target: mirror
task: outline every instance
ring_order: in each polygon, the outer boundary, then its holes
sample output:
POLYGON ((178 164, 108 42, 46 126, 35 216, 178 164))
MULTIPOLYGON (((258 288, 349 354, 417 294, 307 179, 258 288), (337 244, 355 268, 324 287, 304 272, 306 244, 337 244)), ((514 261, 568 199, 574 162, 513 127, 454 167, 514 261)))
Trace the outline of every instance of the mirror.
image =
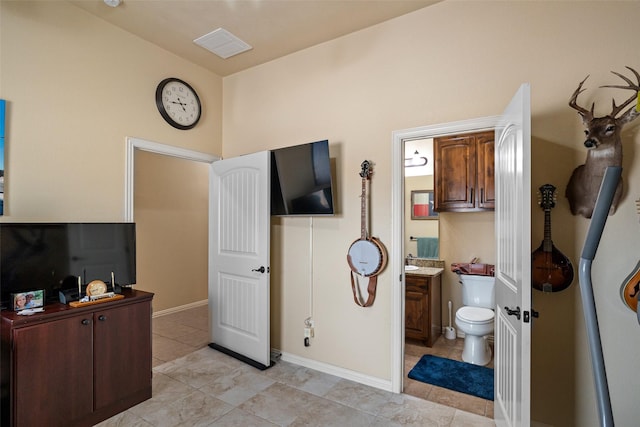
POLYGON ((432 138, 423 138, 419 139, 403 139, 405 157, 404 180, 405 199, 404 232, 404 255, 413 257, 435 259, 439 258, 439 220, 438 213, 433 210, 434 192, 434 184, 433 167, 434 163, 432 138), (422 158, 426 158, 426 166, 422 158))
POLYGON ((434 211, 434 199, 433 190, 413 190, 411 193, 411 220, 428 219, 438 219, 438 212, 434 211))

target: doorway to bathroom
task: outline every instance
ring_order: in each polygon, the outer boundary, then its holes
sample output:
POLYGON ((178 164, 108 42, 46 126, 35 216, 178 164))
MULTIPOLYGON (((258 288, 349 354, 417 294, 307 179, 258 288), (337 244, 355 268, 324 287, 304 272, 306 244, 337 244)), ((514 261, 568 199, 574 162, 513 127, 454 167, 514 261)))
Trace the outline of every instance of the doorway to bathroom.
MULTIPOLYGON (((494 419, 497 425, 530 425, 531 397, 531 324, 530 320, 531 298, 531 126, 530 85, 526 83, 520 86, 501 116, 404 130, 393 132, 392 191, 392 248, 390 257, 392 273, 399 281, 393 286, 392 299, 392 391, 402 392, 404 380, 405 320, 405 281, 403 251, 401 243, 404 230, 403 180, 404 158, 403 146, 406 140, 444 135, 450 135, 495 129, 495 159, 493 163, 495 180, 495 333, 495 344, 494 419)), ((467 239, 476 237, 471 234, 463 237, 467 239)))
MULTIPOLYGON (((495 256, 494 211, 466 213, 438 213, 433 211, 434 178, 434 139, 448 135, 475 133, 481 131, 492 131, 496 121, 494 118, 470 122, 454 128, 433 130, 428 127, 401 132, 395 139, 402 145, 403 158, 402 179, 404 199, 402 221, 402 255, 405 266, 405 315, 403 350, 403 393, 493 419, 493 401, 443 388, 408 378, 407 374, 425 354, 461 362, 464 340, 459 332, 446 338, 444 332, 447 328, 456 329, 455 320, 456 309, 461 307, 461 292, 456 275, 450 271, 449 266, 452 262, 465 262, 476 256, 485 262, 494 262, 495 256), (423 317, 427 317, 430 329, 427 340, 415 331, 420 329, 416 324, 424 321, 423 317), (421 282, 426 282, 422 288, 430 290, 430 294, 423 300, 428 302, 426 309, 417 301, 421 282), (427 278, 418 274, 426 271, 439 273, 437 277, 427 278), (406 270, 419 265, 419 270, 406 270), (422 267, 437 268, 437 270, 426 269, 422 267)), ((494 368, 492 358, 487 367, 494 368)))

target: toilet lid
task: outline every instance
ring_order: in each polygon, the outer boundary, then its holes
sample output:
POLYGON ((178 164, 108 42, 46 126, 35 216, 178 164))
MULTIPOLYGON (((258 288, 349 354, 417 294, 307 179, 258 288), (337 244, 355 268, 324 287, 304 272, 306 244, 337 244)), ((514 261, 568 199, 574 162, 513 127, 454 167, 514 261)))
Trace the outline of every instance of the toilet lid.
POLYGON ((456 316, 462 320, 469 322, 480 323, 493 321, 494 317, 494 311, 490 309, 486 308, 478 307, 470 307, 466 306, 461 308, 457 311, 456 316))

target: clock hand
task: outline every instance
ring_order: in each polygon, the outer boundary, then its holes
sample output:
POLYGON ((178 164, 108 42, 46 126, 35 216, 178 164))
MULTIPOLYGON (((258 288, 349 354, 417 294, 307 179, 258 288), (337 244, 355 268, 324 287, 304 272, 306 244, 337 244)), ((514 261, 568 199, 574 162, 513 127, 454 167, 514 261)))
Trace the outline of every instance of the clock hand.
POLYGON ((178 105, 179 103, 182 107, 184 112, 186 112, 186 110, 185 106, 187 105, 186 103, 182 103, 180 98, 178 96, 178 105))

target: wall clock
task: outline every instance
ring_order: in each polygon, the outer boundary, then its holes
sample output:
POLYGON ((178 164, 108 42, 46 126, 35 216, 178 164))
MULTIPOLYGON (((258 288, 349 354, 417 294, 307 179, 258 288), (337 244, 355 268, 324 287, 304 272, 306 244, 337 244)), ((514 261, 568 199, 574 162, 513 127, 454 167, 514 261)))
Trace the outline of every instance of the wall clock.
POLYGON ((178 129, 185 130, 193 128, 199 121, 201 114, 201 104, 198 96, 195 90, 187 83, 177 78, 168 78, 163 80, 158 84, 155 95, 156 105, 162 117, 172 126, 178 129))

